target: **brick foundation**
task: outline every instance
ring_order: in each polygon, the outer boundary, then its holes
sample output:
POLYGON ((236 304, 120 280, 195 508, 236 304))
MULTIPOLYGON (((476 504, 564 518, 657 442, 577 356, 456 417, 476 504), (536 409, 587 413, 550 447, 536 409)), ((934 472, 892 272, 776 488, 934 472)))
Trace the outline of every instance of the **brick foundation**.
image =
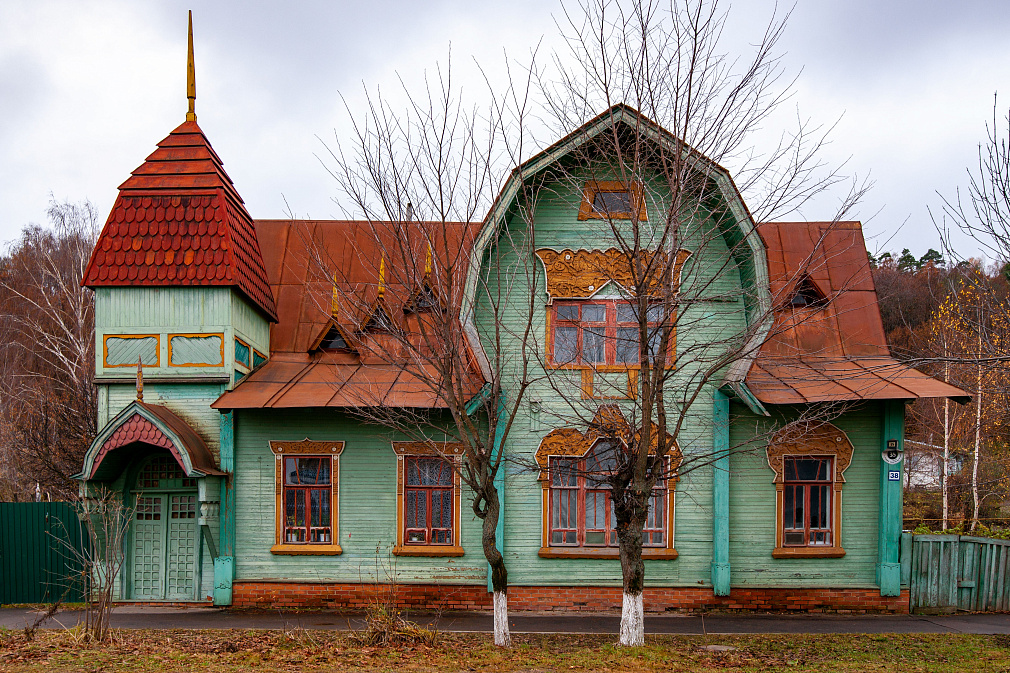
MULTIPOLYGON (((907 614, 909 599, 907 589, 898 597, 881 597, 878 589, 823 589, 734 588, 728 597, 715 597, 710 588, 692 587, 649 588, 644 591, 644 607, 647 612, 725 610, 907 614)), ((390 594, 390 586, 326 583, 235 582, 233 589, 233 606, 239 608, 300 608, 363 609, 379 600, 386 600, 390 594)), ((569 612, 621 610, 622 592, 619 587, 544 587, 514 586, 509 588, 509 609, 517 611, 562 611, 569 612)), ((395 602, 399 607, 420 610, 490 610, 491 596, 484 586, 436 585, 417 585, 404 584, 395 587, 395 602)))

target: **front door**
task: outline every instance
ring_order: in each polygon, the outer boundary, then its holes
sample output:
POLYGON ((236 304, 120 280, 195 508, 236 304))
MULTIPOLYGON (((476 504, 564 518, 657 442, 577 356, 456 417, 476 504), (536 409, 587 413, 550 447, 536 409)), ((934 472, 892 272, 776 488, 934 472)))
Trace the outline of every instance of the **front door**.
POLYGON ((133 528, 131 541, 130 597, 137 600, 170 600, 191 601, 197 599, 200 541, 197 525, 197 496, 194 490, 195 480, 186 478, 171 456, 158 456, 149 461, 138 476, 133 528))

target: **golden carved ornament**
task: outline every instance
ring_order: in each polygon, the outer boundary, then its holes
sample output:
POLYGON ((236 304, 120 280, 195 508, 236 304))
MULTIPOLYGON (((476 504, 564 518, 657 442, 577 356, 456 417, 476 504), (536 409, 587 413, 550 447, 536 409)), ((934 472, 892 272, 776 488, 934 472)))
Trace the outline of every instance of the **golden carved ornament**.
POLYGON ((843 473, 851 463, 854 448, 845 433, 831 423, 823 422, 794 422, 785 426, 774 435, 766 451, 768 464, 775 474, 773 483, 780 484, 784 482, 784 457, 802 455, 835 455, 834 468, 835 472, 834 481, 844 483, 843 473))
POLYGON ((421 455, 444 456, 457 456, 463 453, 463 444, 459 442, 434 442, 430 443, 415 441, 397 441, 392 443, 393 451, 399 456, 403 456, 407 455, 414 456, 421 455))
MULTIPOLYGON (((627 256, 615 248, 604 250, 576 250, 566 249, 559 252, 548 248, 541 248, 535 252, 544 265, 547 279, 547 291, 551 299, 562 298, 589 298, 612 280, 629 292, 634 292, 634 275, 627 256)), ((674 268, 675 288, 676 292, 682 265, 691 254, 685 250, 679 250, 674 268)), ((666 268, 666 252, 642 252, 643 259, 647 261, 654 255, 661 257, 657 263, 660 268, 666 268)), ((649 291, 659 287, 659 278, 654 278, 649 291)))
MULTIPOLYGON (((534 456, 540 468, 539 480, 546 483, 548 479, 549 462, 551 457, 584 457, 599 440, 611 438, 617 439, 627 446, 630 440, 639 436, 640 431, 633 432, 617 405, 603 405, 597 411, 587 430, 583 432, 573 428, 562 428, 554 429, 543 438, 534 456)), ((675 472, 681 463, 682 454, 676 442, 669 438, 672 445, 668 453, 671 472, 675 472)), ((649 454, 655 454, 658 440, 654 439, 650 448, 649 454)), ((653 424, 653 438, 658 437, 657 426, 653 424)), ((677 477, 670 477, 675 481, 677 477)))
POLYGON ((335 456, 339 456, 344 447, 344 441, 337 441, 323 442, 306 439, 301 441, 269 441, 271 451, 275 454, 294 455, 311 455, 326 454, 335 456))

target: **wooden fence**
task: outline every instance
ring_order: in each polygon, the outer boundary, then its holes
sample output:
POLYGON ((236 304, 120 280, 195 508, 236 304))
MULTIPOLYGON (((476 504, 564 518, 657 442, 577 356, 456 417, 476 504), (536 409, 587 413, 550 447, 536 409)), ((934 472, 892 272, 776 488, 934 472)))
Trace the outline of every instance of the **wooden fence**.
POLYGON ((908 582, 910 590, 910 612, 922 614, 950 613, 957 611, 984 612, 1005 612, 1010 610, 1010 541, 960 535, 906 535, 902 547, 908 548, 907 539, 911 538, 910 562, 908 582))
POLYGON ((61 598, 65 601, 76 602, 83 600, 83 588, 81 580, 81 568, 73 551, 82 549, 88 538, 71 504, 60 502, 41 502, 37 503, 0 503, 0 604, 33 603, 51 602, 61 598))

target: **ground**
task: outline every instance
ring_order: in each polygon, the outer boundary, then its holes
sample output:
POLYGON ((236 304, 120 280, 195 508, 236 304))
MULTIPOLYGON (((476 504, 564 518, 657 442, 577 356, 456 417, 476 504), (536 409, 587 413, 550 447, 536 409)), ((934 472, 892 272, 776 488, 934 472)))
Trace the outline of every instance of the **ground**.
POLYGON ((829 635, 815 634, 714 636, 648 636, 644 648, 617 648, 614 635, 517 635, 512 650, 494 648, 487 634, 424 634, 390 646, 368 646, 362 642, 366 633, 301 630, 114 630, 110 644, 87 645, 78 629, 38 631, 30 641, 21 630, 0 630, 0 671, 175 673, 250 671, 491 671, 531 673, 545 671, 767 671, 771 670, 808 671, 996 672, 1010 670, 1010 635, 917 634, 829 635))

